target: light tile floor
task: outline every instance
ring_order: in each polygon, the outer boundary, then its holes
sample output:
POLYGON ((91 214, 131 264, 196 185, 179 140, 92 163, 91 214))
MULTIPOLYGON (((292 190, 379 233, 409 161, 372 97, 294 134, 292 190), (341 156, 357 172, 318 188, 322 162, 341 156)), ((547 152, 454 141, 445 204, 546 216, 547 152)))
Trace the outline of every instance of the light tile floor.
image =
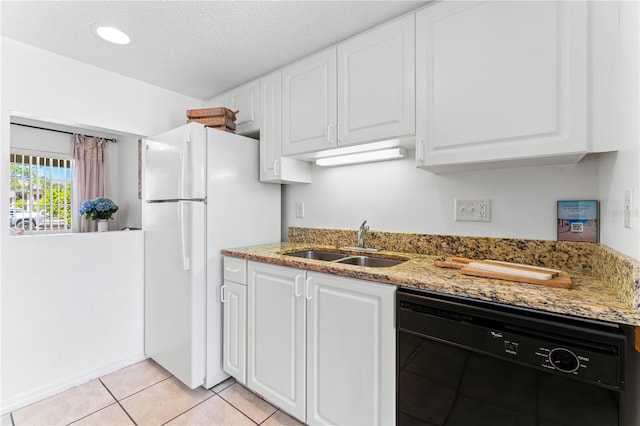
POLYGON ((39 425, 90 425, 94 426, 125 425, 153 426, 160 425, 233 425, 298 426, 302 424, 257 396, 230 378, 209 390, 202 388, 191 390, 152 360, 146 360, 89 382, 2 416, 2 426, 39 425))

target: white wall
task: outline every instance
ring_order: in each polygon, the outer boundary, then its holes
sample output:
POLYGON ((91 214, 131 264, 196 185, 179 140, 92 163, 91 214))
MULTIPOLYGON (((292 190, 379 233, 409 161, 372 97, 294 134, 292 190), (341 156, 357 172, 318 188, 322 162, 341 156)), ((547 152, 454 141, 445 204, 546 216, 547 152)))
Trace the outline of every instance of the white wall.
POLYGON ((61 154, 67 158, 71 158, 71 135, 55 132, 16 125, 11 125, 10 130, 11 139, 10 144, 11 148, 27 151, 42 151, 54 154, 61 154))
POLYGON ((283 185, 283 234, 289 226, 355 229, 366 219, 372 230, 433 234, 543 239, 556 239, 556 201, 563 199, 597 199, 598 163, 596 156, 589 156, 576 165, 539 167, 451 173, 439 175, 415 168, 414 151, 409 151, 410 156, 403 160, 330 168, 312 167, 312 184, 283 185), (464 199, 490 198, 492 202, 491 223, 453 222, 454 202, 455 198, 464 199), (295 218, 295 203, 299 201, 305 202, 305 219, 295 218))
MULTIPOLYGON (((143 255, 142 232, 123 232, 10 237, 5 231, 0 233, 0 300, 2 316, 0 406, 3 413, 34 400, 44 397, 128 364, 143 357, 143 255), (94 281, 87 277, 97 275, 94 281)), ((36 119, 128 136, 130 142, 140 135, 152 135, 183 124, 186 109, 202 107, 202 102, 2 37, 0 47, 1 68, 0 158, 9 158, 10 115, 13 111, 36 119)), ((130 168, 137 163, 137 149, 133 144, 115 154, 115 174, 125 169, 126 188, 111 187, 111 191, 128 192, 133 176, 130 168)), ((0 186, 0 221, 8 223, 9 186, 4 184, 0 186)), ((0 176, 8 176, 8 162, 0 162, 0 176)))
POLYGON ((25 236, 14 238, 2 257, 3 266, 1 327, 2 337, 2 399, 0 406, 4 413, 73 386, 144 359, 143 334, 144 327, 143 256, 143 231, 123 231, 119 232, 25 236))
POLYGON ((2 101, 7 113, 12 110, 42 119, 93 126, 118 132, 136 135, 153 135, 186 123, 185 110, 202 107, 202 101, 191 98, 95 67, 2 37, 2 101))
POLYGON ((132 137, 121 137, 118 141, 118 168, 117 172, 118 180, 118 198, 121 202, 119 205, 120 209, 117 213, 117 220, 118 230, 127 227, 138 228, 142 228, 142 222, 141 201, 138 197, 138 138, 132 137))
POLYGON ((640 260, 640 214, 638 209, 640 194, 640 52, 640 4, 636 2, 620 2, 620 33, 622 38, 620 76, 620 96, 618 120, 619 142, 619 149, 617 153, 608 154, 600 160, 599 179, 599 191, 602 201, 602 243, 640 260), (624 228, 624 190, 633 190, 632 218, 633 229, 624 228))

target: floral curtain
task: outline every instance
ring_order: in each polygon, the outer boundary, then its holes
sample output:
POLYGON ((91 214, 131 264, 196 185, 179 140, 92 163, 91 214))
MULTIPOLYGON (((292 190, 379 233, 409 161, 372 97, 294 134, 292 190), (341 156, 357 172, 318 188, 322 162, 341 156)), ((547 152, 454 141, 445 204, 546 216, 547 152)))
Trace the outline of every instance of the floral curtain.
POLYGON ((74 232, 89 232, 97 230, 97 222, 86 219, 79 215, 78 211, 81 204, 84 200, 94 199, 98 197, 104 197, 105 193, 105 177, 104 154, 106 139, 82 135, 74 133, 72 142, 73 146, 73 185, 72 208, 77 220, 72 221, 74 232))

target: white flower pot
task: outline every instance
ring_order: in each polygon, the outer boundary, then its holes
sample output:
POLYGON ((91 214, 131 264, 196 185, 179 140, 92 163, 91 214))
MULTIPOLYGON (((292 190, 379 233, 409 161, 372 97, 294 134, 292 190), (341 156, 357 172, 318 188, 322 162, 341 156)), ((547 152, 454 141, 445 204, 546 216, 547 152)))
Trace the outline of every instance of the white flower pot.
POLYGON ((106 219, 99 219, 98 222, 98 232, 104 232, 108 231, 108 220, 106 219))

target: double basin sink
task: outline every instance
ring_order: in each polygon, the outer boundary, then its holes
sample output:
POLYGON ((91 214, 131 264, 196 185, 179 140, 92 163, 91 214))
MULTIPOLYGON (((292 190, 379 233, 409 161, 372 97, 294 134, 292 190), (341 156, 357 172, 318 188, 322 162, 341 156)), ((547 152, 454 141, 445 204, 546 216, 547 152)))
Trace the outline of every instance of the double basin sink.
POLYGON ((335 252, 324 250, 303 250, 290 253, 283 253, 284 255, 310 259, 319 260, 336 263, 378 268, 395 266, 409 260, 405 258, 393 258, 380 256, 356 255, 339 252, 335 252))

